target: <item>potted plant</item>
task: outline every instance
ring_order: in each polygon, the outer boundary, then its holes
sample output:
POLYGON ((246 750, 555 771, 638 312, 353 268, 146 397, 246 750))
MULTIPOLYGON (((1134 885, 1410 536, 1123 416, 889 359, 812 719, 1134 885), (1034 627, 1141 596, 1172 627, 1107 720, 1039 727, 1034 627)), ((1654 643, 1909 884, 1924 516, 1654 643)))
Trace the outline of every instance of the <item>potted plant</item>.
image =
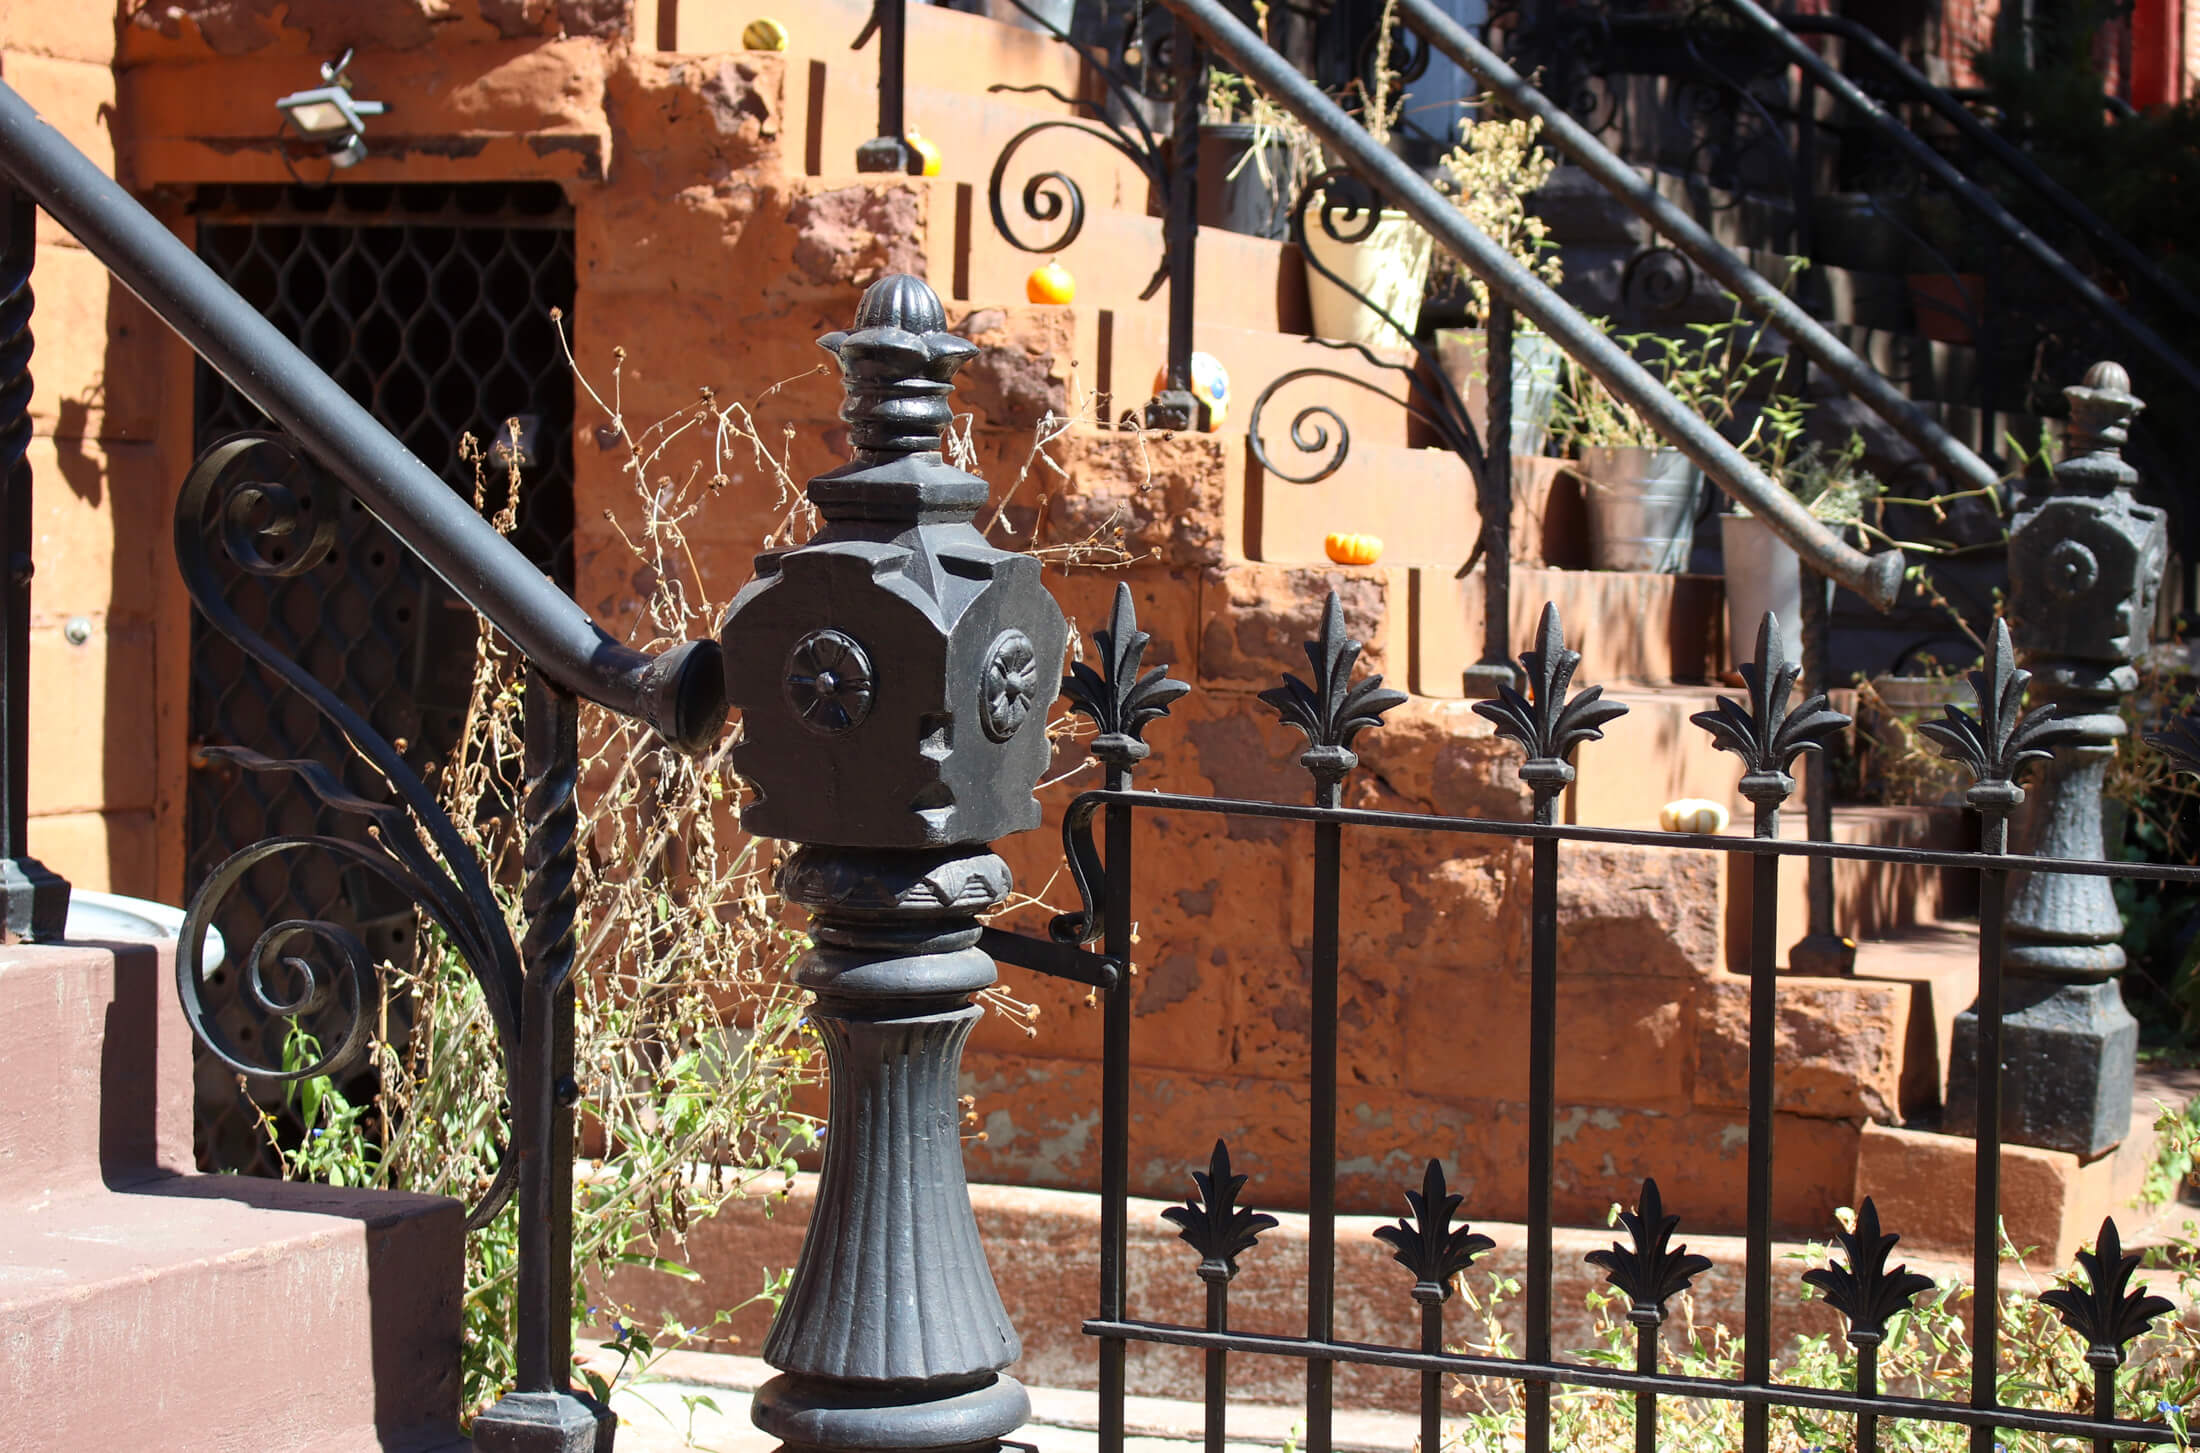
MULTIPOLYGON (((1783 394, 1765 402, 1743 447, 1818 520, 1836 528, 1862 527, 1866 501, 1882 493, 1881 482, 1861 467, 1865 442, 1854 430, 1840 450, 1830 450, 1818 441, 1804 441, 1806 403, 1783 394)), ((1801 617, 1801 567, 1796 551, 1738 502, 1720 520, 1728 629, 1729 670, 1753 659, 1756 627, 1768 610, 1796 628, 1801 617)))
MULTIPOLYGON (((1374 190, 1341 170, 1333 172, 1330 190, 1313 195, 1306 207, 1301 245, 1305 255, 1313 331, 1317 337, 1371 347, 1408 348, 1417 327, 1434 240, 1403 212, 1381 209, 1374 190)), ((1361 121, 1378 145, 1386 143, 1399 112, 1400 79, 1390 65, 1393 31, 1393 5, 1386 4, 1377 35, 1371 83, 1358 83, 1361 121)))
MULTIPOLYGON (((1563 383, 1554 414, 1554 432, 1578 457, 1573 473, 1582 481, 1589 519, 1591 568, 1679 574, 1686 566, 1704 496, 1704 475, 1681 451, 1668 445, 1634 409, 1617 398, 1570 356, 1562 367, 1563 383)), ((1715 427, 1733 422, 1741 397, 1755 376, 1778 362, 1753 356, 1758 330, 1737 313, 1720 323, 1690 325, 1681 336, 1636 333, 1617 340, 1645 357, 1645 366, 1673 396, 1715 427)))
POLYGON ((1216 67, 1211 69, 1199 138, 1198 225, 1279 241, 1289 236, 1292 202, 1320 168, 1320 144, 1299 120, 1252 87, 1243 77, 1216 67))
MULTIPOLYGON (((1537 145, 1542 123, 1537 120, 1468 120, 1461 123, 1461 142, 1444 155, 1445 191, 1466 218, 1541 280, 1554 286, 1563 280, 1562 261, 1542 219, 1528 211, 1527 198, 1548 182, 1557 162, 1537 145)), ((1516 324, 1512 345, 1511 380, 1512 453, 1518 457, 1543 454, 1558 388, 1562 350, 1532 325, 1516 324)), ((1436 331, 1439 365, 1478 428, 1488 416, 1488 348, 1485 328, 1474 326, 1436 331)), ((1487 284, 1447 255, 1434 282, 1456 278, 1465 288, 1469 316, 1478 326, 1489 314, 1490 297, 1487 284)))

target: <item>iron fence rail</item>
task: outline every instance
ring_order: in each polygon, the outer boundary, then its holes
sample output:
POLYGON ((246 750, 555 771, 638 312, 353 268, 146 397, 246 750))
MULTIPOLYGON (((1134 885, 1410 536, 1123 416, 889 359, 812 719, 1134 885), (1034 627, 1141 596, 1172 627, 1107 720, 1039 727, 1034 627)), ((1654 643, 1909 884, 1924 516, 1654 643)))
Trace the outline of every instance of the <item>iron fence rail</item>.
MULTIPOLYGON (((1102 1231, 1098 1314, 1084 1325, 1100 1342, 1102 1449, 1122 1447, 1125 1349, 1132 1341, 1195 1347, 1207 1353, 1207 1445, 1223 1444, 1229 1353, 1290 1357, 1307 1363, 1307 1450, 1330 1453, 1334 1363, 1509 1379, 1522 1385, 1527 1453, 1553 1447, 1551 1388, 1563 1385, 1634 1393, 1638 1449, 1655 1448, 1656 1399, 1677 1396, 1740 1403, 1744 1453, 1769 1449, 1773 1407, 1853 1414, 1860 1449, 1876 1449, 1878 1421, 1896 1418, 1969 1427, 1978 1453, 1990 1453, 1997 1427, 2087 1438, 2097 1447, 2177 1440, 2168 1424, 2114 1418, 2114 1375, 2132 1342, 2171 1304, 2128 1286, 2138 1258, 2123 1255, 2113 1220, 2083 1262, 2091 1284, 2042 1297, 2083 1340, 2098 1380, 2094 1414, 2012 1406, 2001 1401, 1999 1212, 2003 1075, 1977 1075, 1971 1387, 1967 1401, 1886 1395, 1877 1389, 1877 1354, 1889 1321, 1931 1283, 1885 1261, 1892 1243, 1867 1195, 1856 1232, 1841 1234, 1846 1260, 1804 1275, 1846 1319, 1857 1384, 1849 1392, 1785 1385, 1773 1379, 1773 1214, 1779 861, 1788 857, 1971 870, 1981 879, 1977 1062, 2001 1066, 2003 928, 2013 875, 2037 872, 2200 885, 2200 867, 2049 858, 2009 852, 2008 818, 2025 797, 2016 776, 2074 734, 2052 706, 2021 710, 2029 673, 2018 668, 2007 627, 1998 625, 1986 666, 1972 676, 1976 714, 1953 709, 1925 732, 1974 778, 1966 800, 1981 813, 1983 851, 1962 852, 1779 837, 1779 811, 1797 787, 1789 768, 1849 723, 1820 696, 1791 701, 1799 672, 1768 615, 1743 695, 1693 719, 1745 765, 1739 789, 1756 810, 1748 837, 1559 825, 1556 801, 1575 776, 1573 756, 1627 711, 1595 686, 1574 689, 1579 654, 1565 647, 1556 608, 1546 605, 1533 647, 1519 658, 1528 686, 1476 707, 1525 752, 1520 776, 1534 794, 1534 821, 1519 822, 1341 807, 1340 785, 1357 762, 1350 741, 1404 698, 1352 673, 1359 652, 1331 595, 1319 639, 1305 647, 1314 672, 1262 697, 1307 738, 1313 802, 1296 804, 1133 789, 1144 723, 1167 713, 1168 696, 1138 721, 1126 702, 1163 674, 1138 671, 1144 639, 1126 586, 1099 642, 1105 673, 1081 667, 1064 692, 1103 728, 1093 750, 1109 771, 1106 788, 1081 794, 1064 813, 1064 852, 1085 907, 1056 921, 1053 934, 1127 963, 1133 953, 1134 820, 1142 814, 1248 817, 1304 824, 1312 831, 1307 1327, 1304 1337, 1231 1330, 1224 1287, 1272 1220, 1244 1209, 1225 1143, 1217 1142, 1191 1201, 1166 1213, 1196 1253, 1209 1296, 1205 1328, 1137 1318, 1126 1302, 1131 1025, 1121 990, 1109 993, 1102 1054, 1102 1231), (1748 1096, 1742 1376, 1722 1379, 1659 1373, 1657 1331, 1670 1300, 1713 1263, 1667 1244, 1677 1221, 1649 1179, 1625 1222, 1630 1241, 1590 1257, 1625 1298, 1640 1335, 1634 1372, 1560 1360, 1552 1334, 1559 865, 1567 843, 1724 852, 1748 860, 1748 1096), (1419 1348, 1337 1339, 1332 1316, 1338 1151, 1336 1105, 1342 839, 1346 830, 1466 835, 1530 845, 1528 1102, 1525 1334, 1518 1358, 1443 1351, 1441 1308, 1456 1278, 1489 1243, 1452 1219, 1462 1199, 1447 1193, 1440 1161, 1408 1200, 1413 1216, 1379 1233, 1411 1272, 1424 1321, 1419 1348), (1096 819, 1106 835, 1104 860, 1093 843, 1096 819)), ((2179 769, 2200 774, 2190 719, 2155 741, 2179 769)), ((1422 1447, 1440 1446, 1439 1405, 1424 1395, 1422 1447)))

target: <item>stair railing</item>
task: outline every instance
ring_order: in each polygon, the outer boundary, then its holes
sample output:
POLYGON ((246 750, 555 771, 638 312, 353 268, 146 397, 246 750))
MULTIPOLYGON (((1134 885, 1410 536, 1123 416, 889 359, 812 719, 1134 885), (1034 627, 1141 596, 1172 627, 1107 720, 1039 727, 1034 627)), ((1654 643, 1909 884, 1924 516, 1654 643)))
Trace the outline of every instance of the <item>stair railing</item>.
POLYGON ((1893 603, 1902 581, 1905 561, 1897 550, 1865 555, 1828 529, 1703 419, 1685 407, 1620 346, 1464 218, 1455 206, 1403 161, 1382 147, 1351 117, 1217 0, 1163 0, 1211 49, 1291 114, 1391 206, 1406 213, 1503 300, 1542 331, 1705 472, 1721 489, 1759 517, 1810 566, 1883 610, 1893 603))
POLYGON ((1792 33, 1832 35, 1866 54, 1915 101, 1927 107, 2063 217, 2113 259, 2118 270, 2139 279, 2195 320, 2200 320, 2200 299, 2158 266, 2124 236, 2051 177, 2037 162, 1984 122, 1954 94, 1938 86, 1873 31, 1853 20, 1837 15, 1783 13, 1773 17, 1792 33))
POLYGON ((1726 9, 1760 35, 1814 84, 1839 99, 1909 162, 1941 186, 2144 354, 2147 360, 2171 373, 2183 387, 2200 397, 2200 366, 2113 298, 1993 196, 1899 120, 1878 101, 1791 32, 1784 22, 1751 0, 1719 0, 1726 9))
MULTIPOLYGON (((379 995, 374 954, 342 923, 294 920, 269 925, 240 959, 232 982, 276 1023, 311 1024, 323 1051, 304 1066, 263 1059, 218 1026, 199 965, 208 928, 220 903, 259 863, 297 853, 325 854, 396 889, 442 930, 477 982, 500 1043, 510 1121, 500 1166, 467 1215, 477 1229, 517 1195, 516 1388, 474 1421, 474 1447, 524 1453, 610 1447, 612 1415, 571 1388, 574 1111, 583 1097, 573 1067, 579 699, 648 723, 674 748, 696 751, 717 737, 727 715, 720 645, 704 639, 648 656, 611 636, 155 218, 0 82, 0 174, 47 212, 284 432, 232 435, 203 452, 179 493, 174 541, 187 592, 206 621, 338 727, 394 800, 371 801, 348 788, 340 764, 272 760, 233 746, 206 749, 251 772, 285 775, 335 812, 366 821, 366 838, 278 837, 243 849, 218 866, 191 899, 176 952, 178 996, 200 1042, 238 1073, 275 1083, 344 1073, 368 1055, 379 995), (244 573, 288 577, 317 565, 337 545, 337 480, 516 647, 525 662, 522 940, 514 938, 483 861, 393 743, 226 604, 212 558, 217 547, 244 573)), ((27 474, 31 207, 12 197, 0 289, 0 455, 9 489, 4 525, 16 589, 5 598, 6 741, 0 757, 8 851, 23 872, 21 780, 27 702, 21 672, 30 576, 27 474)), ((49 891, 13 930, 36 939, 61 936, 49 891)), ((274 1031, 257 1040, 262 1053, 276 1053, 290 1036, 274 1031)))
POLYGON ((905 116, 906 54, 906 0, 876 0, 869 20, 850 45, 851 50, 861 50, 875 34, 879 40, 878 135, 857 147, 856 165, 859 173, 894 173, 922 175, 923 159, 907 139, 905 116))
POLYGON ((2002 473, 1964 445, 1803 309, 1678 206, 1666 199, 1634 168, 1430 0, 1398 0, 1398 17, 1519 115, 1541 121, 1544 135, 1592 178, 1794 344, 1797 349, 1914 446, 1958 489, 1995 489, 2002 473))

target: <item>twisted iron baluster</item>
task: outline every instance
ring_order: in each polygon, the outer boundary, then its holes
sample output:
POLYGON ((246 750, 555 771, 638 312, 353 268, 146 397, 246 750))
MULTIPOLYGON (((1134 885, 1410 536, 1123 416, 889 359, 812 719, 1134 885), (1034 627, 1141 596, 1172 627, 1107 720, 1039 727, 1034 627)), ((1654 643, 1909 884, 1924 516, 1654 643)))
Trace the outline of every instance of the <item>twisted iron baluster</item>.
POLYGON ((0 586, 0 941, 58 941, 64 934, 70 886, 28 854, 27 807, 29 739, 29 629, 33 558, 32 473, 27 457, 33 426, 30 418, 33 296, 30 283, 34 258, 36 210, 27 194, 0 184, 6 239, 0 254, 0 486, 7 494, 0 506, 0 556, 7 574, 0 586))
POLYGON ((571 1390, 574 1108, 580 1097, 574 1070, 576 922, 578 911, 577 700, 530 670, 523 701, 525 868, 521 1050, 513 1095, 511 1155, 516 1156, 519 1254, 515 1319, 516 1388, 475 1421, 476 1447, 513 1453, 563 1453, 575 1447, 608 1450, 615 1420, 610 1411, 571 1390))

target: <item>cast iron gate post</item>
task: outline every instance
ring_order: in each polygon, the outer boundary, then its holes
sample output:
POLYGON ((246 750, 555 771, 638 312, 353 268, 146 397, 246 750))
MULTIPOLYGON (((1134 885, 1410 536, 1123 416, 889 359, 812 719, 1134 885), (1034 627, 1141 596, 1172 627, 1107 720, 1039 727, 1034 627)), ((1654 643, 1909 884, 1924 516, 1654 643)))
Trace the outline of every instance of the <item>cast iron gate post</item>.
POLYGON ((996 978, 975 918, 1007 898, 1011 875, 988 841, 1040 825, 1033 789, 1048 761, 1047 708, 1057 693, 1067 628, 1033 558, 992 548, 971 523, 988 496, 985 482, 941 459, 953 372, 977 350, 946 330, 941 302, 921 280, 896 274, 867 290, 852 330, 820 339, 842 366, 853 462, 809 482, 808 495, 827 523, 809 545, 765 556, 723 621, 731 701, 743 709, 743 738, 731 760, 758 795, 742 814, 747 831, 801 844, 781 870, 782 893, 811 912, 813 946, 796 969, 832 1069, 824 1165, 802 1256, 763 1353, 781 1373, 756 1396, 754 1422, 795 1449, 988 1449, 1023 1422, 1029 1407, 1021 1385, 1000 1374, 1021 1352, 990 1275, 963 1176, 956 1080, 963 1043, 981 1012, 971 1001, 996 978))
MULTIPOLYGON (((2044 857, 2100 861, 2104 856, 2101 804, 2105 771, 2127 729, 2119 708, 2139 684, 2135 664, 2147 649, 2168 546, 2164 513, 2132 498, 2138 475, 2119 452, 2140 405, 2121 366, 2101 362, 2065 393, 2071 404, 2070 441, 2050 481, 2024 498, 2010 534, 2010 615, 2036 698, 2054 707, 2059 733, 2052 760, 2041 770, 2017 825, 2021 850, 2044 857)), ((2120 1143, 2128 1133, 2138 1030, 2116 982, 2125 964, 2122 918, 2107 878, 2031 872, 2013 877, 2004 954, 2001 1130, 2004 1141, 2094 1156, 2120 1143)), ((1950 1128, 1970 1132, 1977 1038, 1976 1005, 1957 1020, 1948 1103, 1950 1128)))
POLYGON ((30 608, 33 555, 32 470, 27 458, 33 430, 31 417, 32 295, 30 283, 35 251, 36 209, 29 195, 11 186, 0 189, 0 342, 0 565, 6 572, 0 579, 0 941, 59 941, 64 934, 70 894, 69 884, 30 856, 27 845, 30 608))

